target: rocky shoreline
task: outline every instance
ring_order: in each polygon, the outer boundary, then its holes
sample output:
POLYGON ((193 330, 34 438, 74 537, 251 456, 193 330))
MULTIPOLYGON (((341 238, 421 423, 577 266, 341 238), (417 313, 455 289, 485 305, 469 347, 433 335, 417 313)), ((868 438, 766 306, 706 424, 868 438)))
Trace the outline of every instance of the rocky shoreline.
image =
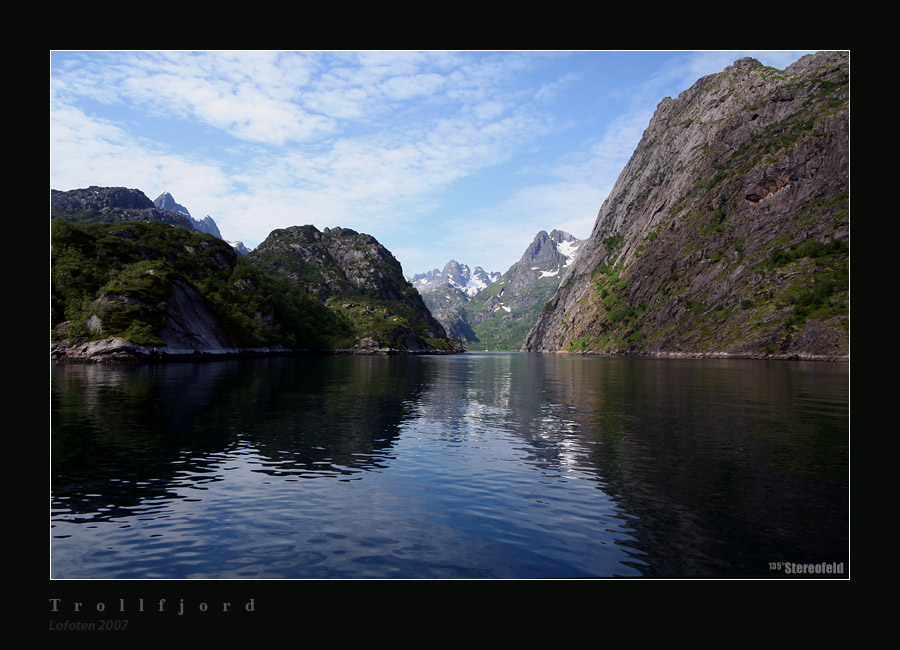
MULTIPOLYGON (((279 356, 326 355, 452 355, 467 352, 464 348, 442 350, 434 348, 407 350, 380 347, 368 343, 365 339, 354 347, 335 351, 291 349, 282 347, 213 349, 198 350, 136 345, 116 337, 101 340, 82 342, 65 341, 51 345, 51 361, 58 363, 125 363, 197 361, 279 356)), ((707 352, 659 352, 655 353, 631 351, 608 352, 570 351, 559 350, 549 353, 607 357, 633 357, 667 359, 728 359, 806 361, 849 363, 849 355, 821 355, 794 353, 786 354, 707 352)))
POLYGON ((320 350, 293 349, 280 347, 260 348, 178 349, 166 347, 136 345, 119 338, 108 338, 101 340, 79 342, 65 341, 51 345, 51 362, 63 364, 95 363, 106 364, 123 364, 153 362, 175 362, 282 356, 324 355, 333 354, 356 355, 441 355, 463 353, 465 349, 441 350, 436 348, 408 350, 375 347, 361 342, 355 347, 332 351, 320 350))
POLYGON ((614 357, 633 357, 679 359, 733 359, 766 360, 811 361, 840 362, 850 362, 849 355, 820 355, 800 353, 777 354, 757 353, 700 352, 658 352, 654 353, 630 351, 604 352, 558 350, 550 353, 561 354, 614 357))

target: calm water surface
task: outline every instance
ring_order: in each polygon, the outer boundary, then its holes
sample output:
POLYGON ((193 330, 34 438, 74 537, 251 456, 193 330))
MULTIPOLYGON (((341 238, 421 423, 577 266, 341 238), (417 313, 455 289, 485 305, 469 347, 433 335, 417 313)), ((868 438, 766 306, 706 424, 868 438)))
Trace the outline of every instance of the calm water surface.
POLYGON ((515 353, 472 353, 448 357, 334 357, 282 358, 126 367, 56 366, 52 369, 51 460, 51 578, 558 578, 630 576, 784 576, 772 563, 840 563, 849 575, 849 370, 847 364, 732 360, 662 360, 579 357, 515 353))

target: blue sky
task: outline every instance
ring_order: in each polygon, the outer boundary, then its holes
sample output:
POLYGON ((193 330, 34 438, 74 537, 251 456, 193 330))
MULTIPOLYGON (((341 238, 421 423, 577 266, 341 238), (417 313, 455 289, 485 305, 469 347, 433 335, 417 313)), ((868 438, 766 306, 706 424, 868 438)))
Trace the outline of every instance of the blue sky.
POLYGON ((137 188, 153 199, 166 190, 196 218, 212 215, 224 238, 255 247, 274 229, 310 223, 320 228, 340 226, 371 234, 393 252, 408 275, 442 267, 450 259, 502 273, 518 259, 538 231, 558 228, 584 239, 590 234, 597 212, 636 146, 658 103, 666 96, 675 97, 702 76, 718 72, 745 55, 781 70, 810 51, 52 51, 50 57, 50 187, 61 191, 97 185, 137 188))

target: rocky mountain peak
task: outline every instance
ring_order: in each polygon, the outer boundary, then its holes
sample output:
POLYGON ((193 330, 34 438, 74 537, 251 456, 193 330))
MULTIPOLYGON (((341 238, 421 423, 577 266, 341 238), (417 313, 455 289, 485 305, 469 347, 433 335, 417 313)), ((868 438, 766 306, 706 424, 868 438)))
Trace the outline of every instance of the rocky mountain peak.
POLYGON ((216 223, 211 216, 207 215, 201 220, 193 219, 196 228, 202 232, 207 232, 222 240, 223 238, 216 223))
MULTIPOLYGON (((479 266, 473 268, 452 259, 446 263, 442 270, 435 269, 427 272, 414 275, 411 282, 421 294, 426 295, 442 292, 451 294, 458 293, 461 300, 466 301, 470 299, 497 280, 502 275, 498 272, 488 272, 479 266)), ((430 305, 433 309, 437 309, 437 305, 430 305)))
POLYGON ((156 207, 160 209, 182 214, 191 218, 191 215, 187 208, 177 203, 172 195, 166 191, 159 195, 153 202, 156 207))
POLYGON ((735 61, 731 67, 733 69, 739 72, 761 67, 763 66, 758 60, 752 57, 744 57, 735 61))
POLYGON ((554 276, 561 277, 568 266, 576 257, 581 241, 565 231, 554 229, 549 234, 545 231, 540 231, 526 250, 517 264, 504 274, 504 280, 508 282, 514 293, 520 292, 523 288, 538 279, 554 276))
POLYGON ((280 270, 296 281, 306 286, 307 291, 323 300, 334 294, 363 290, 370 291, 382 298, 394 300, 398 297, 396 283, 398 276, 405 283, 399 262, 372 236, 360 233, 348 228, 326 228, 322 231, 311 225, 304 225, 275 230, 252 252, 251 256, 264 258, 271 269, 280 270))
POLYGON ((454 260, 450 260, 445 266, 442 272, 442 275, 446 281, 452 284, 454 283, 464 287, 469 279, 469 268, 461 264, 454 260))
POLYGON ((195 229, 201 232, 206 232, 220 239, 224 239, 222 236, 216 223, 211 216, 207 215, 202 219, 197 219, 192 216, 186 207, 176 202, 172 194, 167 191, 159 195, 153 202, 158 209, 186 216, 190 219, 195 229))

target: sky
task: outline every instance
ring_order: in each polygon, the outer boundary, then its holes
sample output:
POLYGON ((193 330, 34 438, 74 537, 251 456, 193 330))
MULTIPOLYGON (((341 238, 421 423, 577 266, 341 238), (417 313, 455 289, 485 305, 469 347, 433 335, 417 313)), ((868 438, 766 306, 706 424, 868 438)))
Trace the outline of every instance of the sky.
POLYGON ((212 216, 224 238, 254 248, 274 229, 310 224, 320 229, 339 226, 370 234, 393 253, 408 276, 444 266, 449 259, 503 273, 518 260, 539 230, 561 229, 587 239, 602 204, 634 150, 658 103, 689 88, 700 77, 721 71, 743 56, 782 70, 809 51, 250 51, 50 51, 50 187, 61 191, 98 186, 138 188, 152 200, 167 191, 197 219, 212 216))

